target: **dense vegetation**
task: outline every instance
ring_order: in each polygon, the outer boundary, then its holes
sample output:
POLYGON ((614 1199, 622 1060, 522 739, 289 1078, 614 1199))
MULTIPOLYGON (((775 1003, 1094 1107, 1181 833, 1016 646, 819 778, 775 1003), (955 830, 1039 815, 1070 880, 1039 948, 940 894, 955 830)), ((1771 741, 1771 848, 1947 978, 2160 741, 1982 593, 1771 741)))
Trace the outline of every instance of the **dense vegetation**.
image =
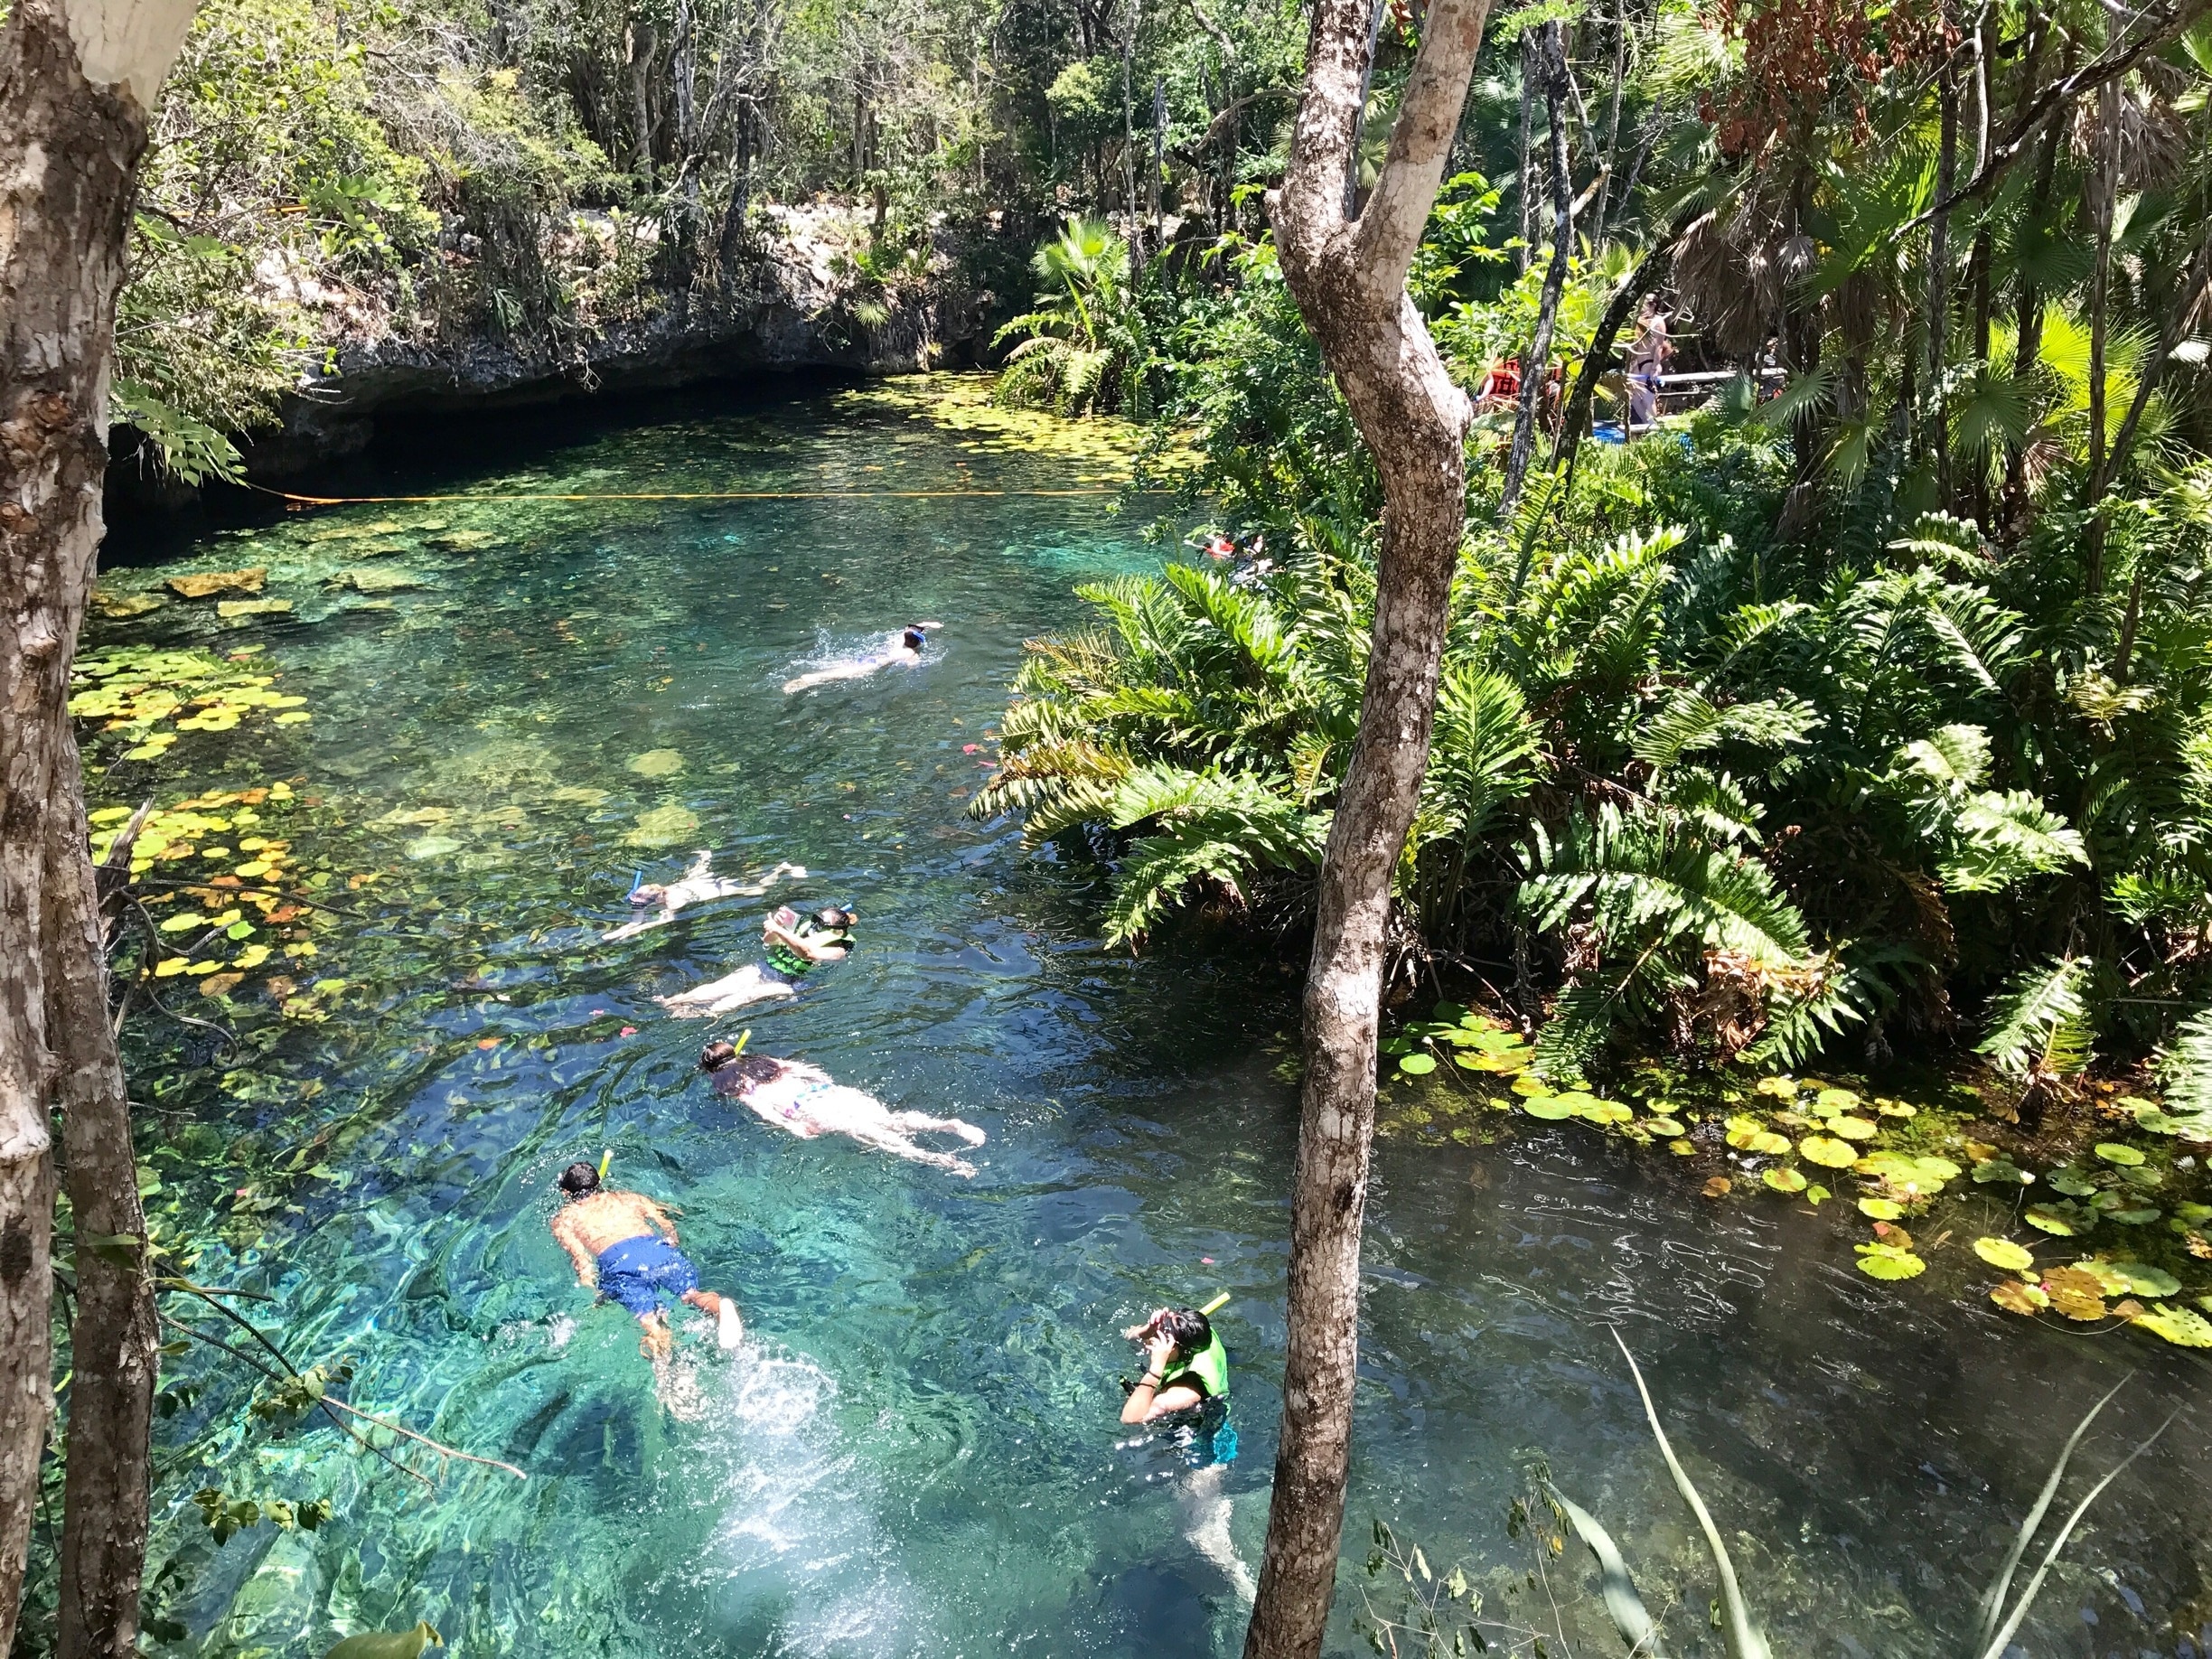
POLYGON ((1225 225, 1238 183, 1267 175, 1269 135, 1287 113, 1301 27, 1275 0, 1169 12, 1100 5, 822 5, 811 0, 545 0, 484 7, 464 0, 209 0, 166 86, 147 165, 119 332, 116 415, 155 440, 152 460, 192 475, 236 467, 232 438, 271 422, 284 396, 349 343, 497 342, 578 371, 608 331, 745 305, 777 239, 827 255, 848 333, 876 328, 936 283, 998 288, 1017 309, 1029 250, 1060 211, 1165 211, 1225 225), (1141 193, 1139 178, 1158 155, 1161 190, 1141 193))
MULTIPOLYGON (((1476 174, 1447 189, 1413 286, 1457 374, 1472 389, 1497 354, 1524 351, 1554 290, 1559 351, 1601 356, 1641 290, 1662 292, 1684 366, 1744 370, 1702 408, 1627 446, 1577 442, 1579 408, 1554 409, 1526 495, 1501 516, 1499 449, 1512 414, 1485 417, 1428 788, 1397 883, 1403 984, 1434 962, 1474 973, 1532 1015, 1546 1001, 1545 1064, 1571 1076, 1619 1039, 1721 1059, 1969 1042, 2035 1093, 2092 1060, 2164 1056, 2173 1107, 2212 1127, 2212 604, 2206 567, 2212 492, 2197 370, 2207 266, 2207 108, 2212 32, 2168 33, 2145 52, 2091 7, 1994 5, 1962 21, 1795 0, 1764 8, 1676 5, 1577 23, 1577 70, 1602 81, 1569 101, 1569 177, 1551 190, 1525 142, 1516 192, 1528 206, 1579 193, 1589 206, 1563 248, 1530 249, 1476 174), (1765 356, 1787 378, 1763 398, 1749 370, 1765 356)), ((1112 864, 1111 938, 1139 939, 1179 908, 1243 910, 1294 926, 1309 895, 1355 724, 1372 597, 1378 488, 1262 239, 1229 241, 1203 286, 1158 258, 1122 282, 1165 426, 1195 434, 1204 492, 1236 530, 1263 530, 1278 567, 1237 581, 1195 566, 1091 593, 1099 628, 1038 645, 1004 726, 1004 764, 977 811, 1021 811, 1034 835, 1083 834, 1112 864)))

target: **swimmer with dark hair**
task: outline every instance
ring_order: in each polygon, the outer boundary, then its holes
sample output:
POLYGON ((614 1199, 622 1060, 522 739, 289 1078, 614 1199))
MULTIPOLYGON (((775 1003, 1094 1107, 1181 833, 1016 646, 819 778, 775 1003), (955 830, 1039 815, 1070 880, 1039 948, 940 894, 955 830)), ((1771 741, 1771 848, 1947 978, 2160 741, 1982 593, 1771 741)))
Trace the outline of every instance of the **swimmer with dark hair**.
POLYGON ((928 632, 942 628, 942 623, 926 622, 908 623, 901 630, 886 636, 886 645, 876 652, 842 661, 784 682, 782 689, 788 695, 833 682, 865 679, 888 667, 915 667, 922 661, 928 632))
POLYGON ((1145 1324, 1124 1331, 1124 1338, 1145 1345, 1148 1364, 1143 1377, 1127 1395, 1120 1419, 1124 1424, 1139 1424, 1204 1406, 1209 1400, 1226 1400, 1228 1390, 1227 1355, 1205 1313, 1194 1309, 1158 1308, 1145 1324))
POLYGON ((550 1231, 575 1264, 578 1283, 621 1305, 642 1326, 641 1352, 652 1360, 657 1380, 665 1386, 674 1345, 666 1307, 680 1299, 715 1319, 719 1347, 730 1351, 740 1345, 743 1328, 737 1308, 730 1297, 700 1289, 698 1270, 678 1247, 677 1231, 661 1205, 642 1194, 603 1188, 597 1168, 581 1161, 568 1167, 557 1180, 563 1202, 550 1220, 550 1231))
POLYGON ((970 1147, 981 1147, 987 1138, 982 1130, 961 1120, 892 1109, 859 1090, 838 1084, 819 1068, 803 1062, 742 1053, 728 1042, 715 1042, 703 1049, 699 1066, 709 1074, 717 1092, 744 1103, 762 1120, 804 1139, 840 1133, 866 1146, 971 1178, 976 1168, 965 1160, 917 1145, 913 1137, 918 1133, 954 1134, 970 1147))
POLYGON ((780 877, 805 878, 807 872, 803 867, 780 861, 761 880, 748 885, 710 873, 711 850, 700 848, 684 876, 671 884, 637 882, 627 895, 628 902, 642 912, 656 904, 660 906, 659 914, 640 917, 602 935, 602 942, 616 942, 671 923, 685 905, 738 896, 756 897, 765 895, 780 877))

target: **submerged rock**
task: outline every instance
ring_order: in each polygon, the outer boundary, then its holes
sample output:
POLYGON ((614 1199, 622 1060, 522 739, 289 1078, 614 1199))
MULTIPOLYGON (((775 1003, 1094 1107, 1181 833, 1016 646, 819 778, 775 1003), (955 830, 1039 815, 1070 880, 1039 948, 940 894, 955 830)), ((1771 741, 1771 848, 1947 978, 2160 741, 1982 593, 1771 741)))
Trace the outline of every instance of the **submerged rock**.
POLYGON ((267 575, 267 567, 255 567, 237 570, 196 573, 169 577, 166 585, 183 597, 193 599, 203 598, 225 592, 257 594, 262 590, 267 575))

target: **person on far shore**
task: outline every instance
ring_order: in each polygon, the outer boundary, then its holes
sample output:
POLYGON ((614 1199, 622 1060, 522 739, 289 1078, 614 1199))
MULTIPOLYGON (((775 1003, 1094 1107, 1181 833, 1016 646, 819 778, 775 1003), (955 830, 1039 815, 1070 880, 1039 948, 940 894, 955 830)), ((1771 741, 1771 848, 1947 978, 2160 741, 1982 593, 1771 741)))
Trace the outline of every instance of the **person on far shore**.
POLYGON ((788 695, 829 683, 864 679, 889 667, 913 667, 922 663, 927 632, 942 628, 942 622, 913 623, 886 637, 886 645, 876 652, 848 659, 786 681, 782 689, 788 695))
POLYGON ((677 1231, 662 1206, 642 1194, 603 1188, 596 1167, 582 1161, 568 1167, 557 1180, 563 1200, 549 1222, 550 1232, 575 1264, 578 1283, 621 1305, 642 1326, 641 1352, 652 1361, 657 1382, 665 1399, 674 1340, 667 1317, 667 1304, 680 1300, 715 1319, 719 1347, 736 1349, 744 1331, 737 1308, 730 1297, 699 1288, 698 1269, 678 1248, 677 1231))

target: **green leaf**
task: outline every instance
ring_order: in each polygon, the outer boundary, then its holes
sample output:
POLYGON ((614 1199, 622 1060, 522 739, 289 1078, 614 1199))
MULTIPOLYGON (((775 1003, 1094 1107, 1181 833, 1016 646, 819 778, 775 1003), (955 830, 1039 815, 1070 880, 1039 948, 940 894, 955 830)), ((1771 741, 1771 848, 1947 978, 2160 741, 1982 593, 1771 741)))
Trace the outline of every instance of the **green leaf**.
POLYGON ((1398 1069, 1408 1075, 1421 1075, 1435 1072, 1438 1063, 1434 1056, 1424 1053, 1411 1053, 1401 1057, 1398 1062, 1398 1069))
POLYGON ((1600 1570, 1600 1594, 1617 1630, 1631 1653, 1652 1659, 1665 1659, 1659 1632, 1634 1583, 1633 1578, 1614 1540, 1592 1516, 1553 1486, 1549 1492, 1564 1512, 1571 1528, 1590 1551, 1600 1570))

